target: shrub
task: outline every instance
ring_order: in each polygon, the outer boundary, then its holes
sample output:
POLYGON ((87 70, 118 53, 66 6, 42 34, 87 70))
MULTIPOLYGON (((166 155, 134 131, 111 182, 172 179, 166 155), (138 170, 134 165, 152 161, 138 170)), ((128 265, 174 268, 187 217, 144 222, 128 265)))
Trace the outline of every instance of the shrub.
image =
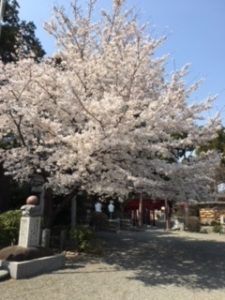
POLYGON ((21 211, 19 210, 14 210, 12 211, 8 211, 1 214, 0 215, 0 242, 1 246, 3 246, 17 243, 18 242, 19 228, 20 223, 21 211))
POLYGON ((91 241, 94 239, 95 235, 94 231, 89 227, 83 226, 77 226, 76 228, 71 230, 70 233, 71 238, 75 240, 77 242, 78 250, 82 252, 91 252, 92 249, 91 248, 92 246, 91 241))
POLYGON ((187 224, 187 230, 193 232, 200 232, 200 222, 198 217, 194 216, 190 216, 188 219, 187 224))
POLYGON ((223 226, 219 223, 214 221, 214 223, 213 221, 211 225, 213 226, 213 232, 218 233, 224 233, 223 228, 223 226))

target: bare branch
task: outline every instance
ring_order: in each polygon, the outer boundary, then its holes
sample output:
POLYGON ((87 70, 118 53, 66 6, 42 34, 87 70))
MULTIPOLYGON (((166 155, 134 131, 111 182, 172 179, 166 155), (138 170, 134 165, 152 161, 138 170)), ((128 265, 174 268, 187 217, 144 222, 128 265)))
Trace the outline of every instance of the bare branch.
POLYGON ((84 111, 96 121, 100 124, 101 127, 104 131, 104 127, 102 122, 93 114, 86 108, 79 96, 75 89, 71 86, 73 85, 70 85, 71 90, 74 95, 78 101, 78 102, 84 111))
POLYGON ((27 147, 25 140, 22 133, 21 126, 22 118, 24 117, 20 116, 19 117, 19 121, 18 123, 10 110, 9 113, 9 114, 12 120, 16 127, 18 134, 19 138, 21 141, 24 147, 27 147))

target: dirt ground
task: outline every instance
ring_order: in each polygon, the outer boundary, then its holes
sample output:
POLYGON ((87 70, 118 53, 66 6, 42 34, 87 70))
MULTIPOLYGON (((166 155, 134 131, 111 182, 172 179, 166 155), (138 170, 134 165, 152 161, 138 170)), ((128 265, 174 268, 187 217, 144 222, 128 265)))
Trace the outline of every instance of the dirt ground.
POLYGON ((99 233, 99 237, 104 241, 105 249, 104 253, 97 257, 85 255, 78 256, 72 262, 68 262, 66 268, 53 273, 23 280, 8 280, 0 283, 0 300, 24 299, 35 300, 62 300, 69 300, 73 299, 80 300, 112 300, 146 300, 187 300, 210 300, 225 299, 225 235, 213 234, 197 234, 182 232, 167 233, 160 229, 150 229, 142 232, 129 232, 123 231, 116 233, 99 233))

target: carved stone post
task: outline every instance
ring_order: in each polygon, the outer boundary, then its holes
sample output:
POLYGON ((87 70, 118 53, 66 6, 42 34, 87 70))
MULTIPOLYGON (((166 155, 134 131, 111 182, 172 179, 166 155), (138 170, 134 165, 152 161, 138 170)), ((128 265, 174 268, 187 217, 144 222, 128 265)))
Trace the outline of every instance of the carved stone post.
POLYGON ((36 196, 29 196, 26 201, 26 205, 22 206, 21 208, 22 212, 22 216, 20 221, 19 242, 19 246, 26 247, 36 247, 40 246, 41 224, 41 210, 39 204, 38 206, 39 200, 36 196))

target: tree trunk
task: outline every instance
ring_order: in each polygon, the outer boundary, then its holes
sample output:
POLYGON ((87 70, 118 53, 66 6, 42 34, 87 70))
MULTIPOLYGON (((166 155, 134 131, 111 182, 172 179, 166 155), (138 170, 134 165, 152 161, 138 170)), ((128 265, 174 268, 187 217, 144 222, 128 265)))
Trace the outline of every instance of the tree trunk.
POLYGON ((170 230, 170 208, 168 204, 168 200, 166 198, 165 203, 165 224, 166 222, 165 226, 165 230, 168 231, 170 230))
POLYGON ((10 203, 10 178, 4 175, 4 172, 2 164, 0 164, 0 188, 1 186, 0 193, 0 212, 7 211, 5 210, 9 209, 10 203))
POLYGON ((61 213, 62 210, 66 207, 68 206, 71 201, 72 198, 76 196, 77 192, 77 190, 75 190, 70 194, 66 196, 65 197, 59 205, 55 208, 53 212, 52 220, 54 223, 54 221, 57 217, 59 213, 61 213))
POLYGON ((184 225, 186 229, 188 227, 189 219, 189 209, 188 202, 185 202, 184 209, 184 225))
MULTIPOLYGON (((44 206, 44 227, 47 228, 51 228, 51 227, 53 223, 53 204, 52 193, 50 189, 48 189, 45 191, 44 206)), ((43 202, 43 199, 42 200, 43 202)))
POLYGON ((77 199, 76 195, 72 197, 71 202, 71 229, 74 229, 76 227, 77 219, 77 199))

